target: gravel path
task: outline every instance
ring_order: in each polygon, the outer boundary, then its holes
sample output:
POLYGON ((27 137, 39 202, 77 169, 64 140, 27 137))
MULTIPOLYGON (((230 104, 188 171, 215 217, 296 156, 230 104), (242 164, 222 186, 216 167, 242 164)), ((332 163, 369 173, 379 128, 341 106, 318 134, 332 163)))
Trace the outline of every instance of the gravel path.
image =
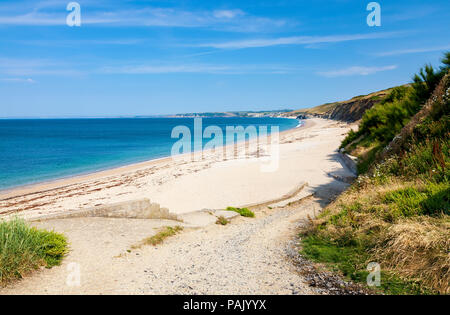
MULTIPOLYGON (((320 207, 315 200, 305 200, 301 204, 282 208, 270 209, 266 207, 256 212, 256 218, 235 218, 230 224, 223 226, 214 224, 198 229, 187 229, 156 247, 146 246, 138 250, 127 253, 127 246, 136 241, 131 239, 120 242, 115 242, 113 221, 100 220, 89 230, 78 228, 85 223, 66 220, 42 222, 37 224, 48 228, 51 223, 56 230, 62 230, 72 239, 81 242, 72 244, 72 251, 62 266, 39 272, 0 291, 3 294, 168 294, 314 294, 288 256, 288 242, 296 235, 299 222, 320 207), (70 287, 65 283, 70 271, 68 264, 79 261, 81 273, 81 286, 70 287), (101 238, 101 227, 108 225, 108 243, 101 238), (91 244, 90 253, 82 252, 87 245, 91 244), (125 253, 118 257, 117 253, 125 253)), ((145 229, 144 220, 130 220, 127 229, 131 229, 133 223, 141 238, 145 229)), ((121 229, 120 234, 124 233, 123 222, 117 222, 117 229, 121 229)), ((148 231, 157 226, 153 223, 147 227, 148 231)), ((116 234, 116 239, 125 236, 116 234)))
POLYGON ((311 208, 311 201, 297 209, 276 209, 261 218, 251 219, 240 218, 230 225, 223 227, 213 226, 183 235, 159 249, 148 251, 158 253, 158 262, 144 263, 145 269, 145 275, 135 293, 168 294, 178 293, 185 294, 312 294, 313 292, 298 273, 287 255, 287 241, 296 233, 297 223, 301 217, 305 217, 311 208))

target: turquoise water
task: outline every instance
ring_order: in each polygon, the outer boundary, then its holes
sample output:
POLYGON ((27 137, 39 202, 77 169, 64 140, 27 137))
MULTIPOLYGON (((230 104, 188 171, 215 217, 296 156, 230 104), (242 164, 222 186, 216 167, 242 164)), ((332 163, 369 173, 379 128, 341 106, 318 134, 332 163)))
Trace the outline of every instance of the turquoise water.
MULTIPOLYGON (((170 156, 172 145, 179 139, 171 139, 171 133, 174 126, 183 125, 188 126, 193 136, 194 120, 189 118, 145 118, 131 119, 16 119, 0 120, 0 189, 4 189, 87 173, 163 157, 170 156)), ((298 121, 293 119, 273 118, 204 118, 203 123, 203 130, 208 126, 213 125, 221 127, 225 134, 225 126, 279 126, 281 132, 298 126, 298 121)))

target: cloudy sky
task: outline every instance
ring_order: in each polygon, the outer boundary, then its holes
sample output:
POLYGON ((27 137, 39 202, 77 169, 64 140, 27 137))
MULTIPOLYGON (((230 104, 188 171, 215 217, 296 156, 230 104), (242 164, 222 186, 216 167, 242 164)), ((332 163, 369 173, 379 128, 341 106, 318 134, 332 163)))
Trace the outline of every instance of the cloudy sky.
POLYGON ((438 65, 443 52, 450 49, 450 2, 446 0, 424 1, 412 0, 378 1, 381 6, 381 27, 369 27, 366 21, 368 0, 250 0, 246 1, 198 0, 146 0, 79 0, 81 11, 81 27, 69 27, 66 23, 68 1, 54 0, 1 0, 0 5, 0 117, 56 117, 142 115, 188 112, 277 109, 288 108, 297 109, 343 99, 409 82, 413 73, 426 63, 438 65))

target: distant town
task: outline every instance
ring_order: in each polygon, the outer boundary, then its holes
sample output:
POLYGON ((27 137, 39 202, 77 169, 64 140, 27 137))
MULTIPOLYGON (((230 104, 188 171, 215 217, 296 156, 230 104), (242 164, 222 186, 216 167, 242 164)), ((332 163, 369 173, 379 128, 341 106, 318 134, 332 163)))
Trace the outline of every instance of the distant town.
POLYGON ((283 117, 287 113, 292 112, 292 109, 282 109, 284 110, 261 111, 247 111, 225 112, 217 112, 195 113, 186 113, 170 115, 164 117, 181 118, 190 118, 199 117, 203 118, 222 117, 247 117, 252 118, 252 117, 256 118, 263 117, 283 117))

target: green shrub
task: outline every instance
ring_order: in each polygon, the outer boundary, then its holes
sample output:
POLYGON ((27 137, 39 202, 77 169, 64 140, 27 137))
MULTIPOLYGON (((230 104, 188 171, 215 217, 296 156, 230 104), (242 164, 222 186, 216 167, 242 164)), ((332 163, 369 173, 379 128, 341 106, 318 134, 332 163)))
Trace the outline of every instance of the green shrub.
POLYGON ((354 141, 358 138, 358 133, 357 133, 351 129, 346 137, 342 142, 340 148, 344 148, 349 144, 354 141))
POLYGON ((51 267, 60 264, 67 251, 67 240, 63 235, 56 233, 29 227, 22 219, 15 219, 14 220, 0 223, 0 284, 4 284, 14 279, 23 277, 24 275, 41 266, 51 267))
POLYGON ((427 101, 433 91, 438 84, 441 80, 447 71, 445 67, 439 71, 435 71, 435 70, 431 65, 427 65, 421 69, 419 73, 414 75, 413 80, 413 93, 412 98, 416 104, 421 104, 427 101))
POLYGON ((41 231, 42 243, 42 251, 44 254, 44 258, 46 262, 46 267, 49 268, 59 265, 67 252, 67 241, 64 235, 53 232, 41 231))

